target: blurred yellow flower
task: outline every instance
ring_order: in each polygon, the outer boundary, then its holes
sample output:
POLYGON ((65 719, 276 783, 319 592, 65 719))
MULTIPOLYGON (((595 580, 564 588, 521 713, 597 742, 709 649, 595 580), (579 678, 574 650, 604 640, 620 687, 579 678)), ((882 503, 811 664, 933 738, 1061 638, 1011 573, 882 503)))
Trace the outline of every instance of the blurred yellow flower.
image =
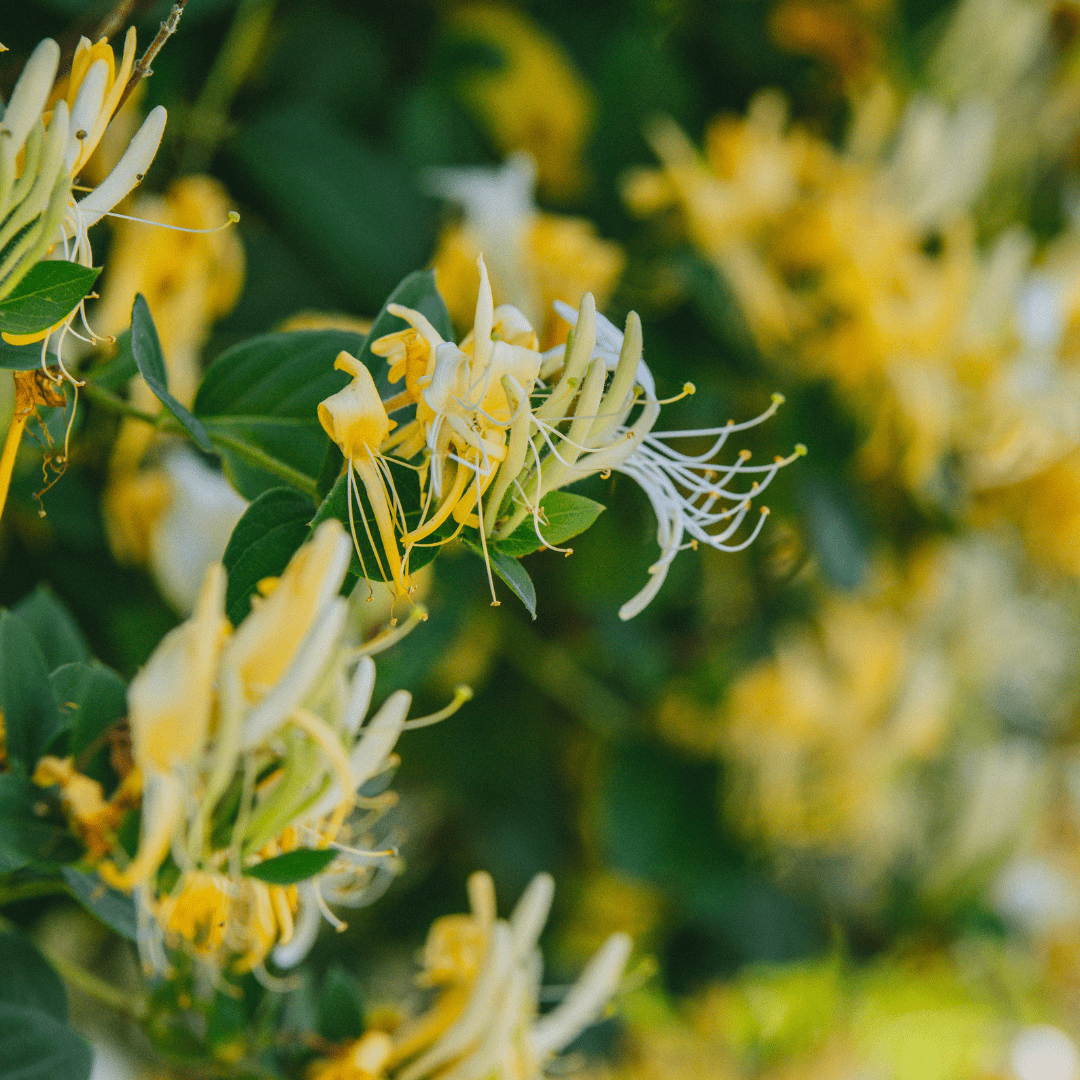
POLYGON ((585 292, 592 292, 600 309, 606 305, 621 274, 625 259, 618 244, 599 238, 588 220, 542 212, 533 203, 536 167, 530 155, 517 152, 499 168, 440 169, 429 174, 432 191, 464 208, 464 221, 442 230, 433 261, 436 283, 456 327, 470 324, 479 283, 476 261, 482 251, 488 268, 495 305, 513 304, 537 330, 542 350, 565 342, 568 325, 556 316, 553 305, 557 299, 577 308, 585 292))
POLYGON ((228 962, 236 971, 260 971, 269 955, 279 967, 292 967, 308 953, 323 918, 343 928, 327 904, 354 906, 391 879, 397 865, 393 850, 367 850, 371 827, 393 802, 393 796, 360 797, 359 786, 390 767, 393 747, 406 722, 410 695, 393 693, 366 726, 362 726, 374 690, 375 668, 370 658, 344 641, 347 602, 337 595, 350 560, 350 543, 339 522, 322 524, 276 582, 266 582, 249 615, 233 633, 223 614, 225 576, 221 566, 212 567, 192 619, 168 634, 128 688, 133 757, 143 781, 141 838, 135 858, 129 861, 114 841, 98 872, 110 885, 135 892, 140 915, 139 947, 145 965, 156 971, 169 970, 165 946, 183 948, 219 971, 228 962), (248 871, 264 861, 307 849, 333 851, 329 864, 296 885, 276 885, 253 878, 248 871), (180 874, 174 879, 160 869, 169 853, 180 874))
POLYGON ((473 3, 453 8, 447 19, 448 32, 455 38, 479 43, 495 51, 501 62, 497 66, 471 69, 460 77, 460 91, 466 103, 478 114, 495 144, 504 155, 523 149, 536 160, 540 185, 551 196, 565 197, 578 191, 585 180, 581 157, 592 128, 594 109, 591 92, 563 49, 525 14, 510 7, 487 3, 473 3))

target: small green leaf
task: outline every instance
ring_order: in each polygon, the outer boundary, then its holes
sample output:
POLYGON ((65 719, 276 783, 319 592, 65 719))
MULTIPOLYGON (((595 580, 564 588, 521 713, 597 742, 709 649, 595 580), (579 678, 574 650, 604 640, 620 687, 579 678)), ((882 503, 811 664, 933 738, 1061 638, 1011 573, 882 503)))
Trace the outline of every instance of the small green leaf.
POLYGON ((308 498, 291 488, 273 488, 254 500, 235 526, 222 560, 228 575, 226 599, 226 613, 233 625, 239 625, 250 609, 250 601, 258 582, 264 578, 280 576, 292 556, 309 535, 309 524, 317 509, 308 498))
POLYGON ((53 671, 62 665, 90 659, 90 651, 81 631, 67 607, 55 596, 47 586, 39 585, 36 589, 17 604, 13 610, 34 637, 45 660, 48 670, 53 671))
POLYGON ((16 335, 33 334, 48 329, 66 318, 91 291, 102 268, 83 267, 75 263, 59 260, 47 260, 35 264, 11 293, 0 302, 0 331, 16 335))
POLYGON ((364 1033, 365 1021, 361 999, 353 980, 339 964, 335 964, 327 971, 319 1001, 316 1029, 319 1035, 332 1042, 342 1042, 359 1038, 364 1033))
POLYGON ((88 1080, 92 1069, 93 1055, 89 1043, 63 1023, 48 1014, 29 1005, 3 1001, 0 1005, 0 1056, 5 1080, 88 1080))
MULTIPOLYGON (((527 572, 517 559, 503 553, 488 544, 488 556, 493 572, 506 583, 518 598, 524 603, 532 618, 536 619, 536 601, 535 588, 531 579, 527 572)), ((483 559, 483 550, 479 540, 468 537, 464 541, 468 548, 483 559)))
MULTIPOLYGON (((551 491, 541 499, 540 508, 542 512, 540 530, 545 541, 552 546, 561 546, 568 540, 588 529, 605 508, 602 504, 583 496, 563 491, 551 491), (547 524, 542 524, 546 517, 547 524)), ((543 546, 537 536, 531 516, 525 520, 510 536, 495 545, 500 552, 515 558, 520 558, 537 550, 543 546)))
POLYGON ((31 370, 41 365, 41 343, 18 346, 0 340, 0 369, 15 370, 31 370))
POLYGON ((141 375, 154 394, 188 432, 200 449, 207 453, 214 453, 214 447, 205 428, 168 390, 166 366, 159 339, 146 301, 141 293, 136 295, 133 305, 131 323, 131 350, 141 375))
POLYGON ((0 983, 0 1002, 23 1005, 45 1013, 61 1023, 66 1023, 68 1016, 66 992, 59 976, 28 939, 17 933, 1 933, 0 938, 0 970, 5 974, 0 983))
POLYGON ((103 734, 127 714, 126 684, 120 675, 97 660, 63 665, 53 672, 50 678, 62 716, 72 734, 67 752, 75 758, 76 768, 109 787, 116 782, 108 762, 108 746, 103 734))
POLYGON ((54 794, 33 784, 28 778, 14 773, 0 773, 0 874, 33 864, 69 862, 79 856, 81 848, 67 829, 54 794))
POLYGON ((23 621, 11 611, 0 612, 0 710, 4 718, 8 754, 12 761, 19 763, 29 772, 53 739, 65 728, 49 678, 45 660, 32 634, 23 621))
POLYGON ((259 863, 245 870, 246 875, 272 885, 289 885, 304 881, 319 873, 337 857, 337 851, 330 849, 318 850, 301 848, 259 863))
POLYGON ((120 935, 132 941, 137 940, 137 923, 134 899, 104 884, 97 875, 83 872, 71 867, 64 867, 61 872, 74 897, 100 920, 120 935))

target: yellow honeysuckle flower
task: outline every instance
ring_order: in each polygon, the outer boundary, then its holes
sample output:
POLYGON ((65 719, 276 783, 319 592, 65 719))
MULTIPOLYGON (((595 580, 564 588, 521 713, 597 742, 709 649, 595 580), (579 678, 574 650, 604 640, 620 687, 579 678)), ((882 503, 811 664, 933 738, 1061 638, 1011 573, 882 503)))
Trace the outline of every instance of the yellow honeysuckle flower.
POLYGON ((380 1031, 369 1031, 364 1036, 347 1046, 344 1050, 332 1059, 315 1063, 310 1071, 310 1080, 382 1080, 385 1076, 384 1067, 392 1052, 392 1043, 389 1035, 380 1031))
POLYGON ((581 976, 554 1009, 540 1017, 538 1006, 543 962, 536 944, 550 907, 555 885, 549 875, 539 874, 528 887, 508 920, 497 919, 493 884, 488 874, 476 873, 467 883, 473 914, 437 920, 432 926, 423 955, 425 968, 420 985, 439 987, 442 993, 431 1009, 393 1032, 393 1050, 383 1069, 395 1080, 418 1080, 450 1074, 463 1080, 541 1080, 546 1064, 584 1029, 599 1019, 617 988, 632 946, 629 938, 620 932, 610 936, 590 960, 581 976))
POLYGON ((429 724, 454 711, 470 694, 461 689, 447 710, 416 721, 406 721, 411 695, 394 692, 365 726, 375 681, 374 663, 366 653, 388 645, 377 637, 365 650, 346 642, 346 601, 338 594, 350 560, 350 541, 339 521, 322 523, 277 580, 265 583, 247 618, 231 633, 222 613, 226 577, 220 565, 210 570, 193 617, 167 635, 128 689, 133 757, 143 780, 142 833, 135 858, 126 861, 113 836, 104 836, 112 858, 99 863, 100 876, 115 887, 134 891, 140 916, 139 949, 147 968, 169 971, 166 946, 183 948, 215 971, 230 963, 234 970, 261 973, 268 958, 285 969, 298 963, 311 947, 323 918, 344 929, 328 905, 357 906, 391 881, 398 863, 392 848, 372 849, 374 825, 395 800, 392 793, 362 798, 359 787, 392 766, 395 740, 411 724, 429 724), (294 886, 271 886, 245 873, 259 863, 304 848, 333 850, 334 858, 320 873, 294 886), (162 891, 159 871, 168 853, 180 872, 172 887, 162 891))
POLYGON ((619 245, 599 238, 589 221, 539 211, 533 200, 537 167, 527 153, 516 153, 498 168, 433 169, 429 183, 434 193, 462 206, 465 216, 460 225, 451 225, 441 234, 432 264, 437 286, 456 326, 471 321, 479 282, 476 259, 483 251, 496 304, 512 304, 536 328, 543 349, 565 342, 567 324, 555 315, 553 303, 559 299, 577 308, 585 292, 592 292, 599 306, 606 304, 621 274, 625 260, 619 245))
MULTIPOLYGON (((548 548, 540 529, 541 501, 546 494, 595 473, 625 472, 644 488, 657 514, 661 557, 650 570, 650 583, 619 612, 626 619, 643 609, 659 589, 677 552, 700 542, 721 550, 738 551, 752 542, 762 527, 764 513, 746 539, 732 540, 757 497, 781 468, 806 452, 804 447, 767 465, 749 465, 745 450, 729 465, 715 462, 730 436, 772 417, 783 398, 776 394, 769 409, 749 422, 689 431, 653 432, 662 406, 643 356, 640 320, 631 312, 625 336, 596 311, 593 296, 586 292, 578 312, 558 301, 555 308, 576 329, 572 344, 539 353, 533 327, 519 310, 507 304, 496 309, 483 257, 477 259, 480 281, 472 330, 459 345, 445 341, 420 312, 392 304, 387 309, 410 326, 372 342, 372 353, 388 358, 392 383, 405 379, 405 389, 381 405, 389 412, 415 403, 415 417, 383 441, 378 455, 407 461, 423 453, 419 468, 424 500, 419 524, 400 537, 407 559, 411 546, 423 542, 445 543, 450 536, 428 541, 447 521, 478 530, 485 557, 487 538, 504 539, 530 516, 539 541, 548 548), (712 437, 712 448, 702 455, 683 455, 668 444, 673 438, 712 437), (748 489, 734 492, 727 487, 736 477, 749 479, 748 489)), ((365 372, 363 402, 350 413, 364 444, 384 429, 373 386, 365 372)), ((344 434, 324 417, 324 426, 348 455, 361 447, 348 445, 344 434)), ((689 383, 674 401, 694 391, 689 383)))
POLYGON ((505 154, 525 150, 535 158, 541 183, 552 194, 563 196, 575 193, 583 183, 582 153, 592 127, 594 109, 591 92, 562 49, 527 16, 511 8, 487 3, 469 3, 452 10, 447 21, 451 34, 483 42, 494 48, 505 61, 498 67, 472 71, 463 77, 459 86, 467 103, 478 113, 498 148, 505 154))
POLYGON ((381 456, 379 449, 396 423, 388 417, 368 369, 349 353, 342 351, 335 361, 335 368, 352 375, 352 383, 318 405, 318 415, 323 428, 340 449, 346 460, 348 508, 351 532, 365 577, 367 576, 356 535, 354 503, 360 506, 363 523, 378 559, 378 553, 355 486, 358 478, 363 485, 374 513, 387 566, 378 565, 385 581, 392 581, 395 595, 408 596, 410 589, 406 560, 402 559, 398 546, 397 529, 405 530, 404 517, 397 518, 398 501, 389 470, 380 466, 381 456))

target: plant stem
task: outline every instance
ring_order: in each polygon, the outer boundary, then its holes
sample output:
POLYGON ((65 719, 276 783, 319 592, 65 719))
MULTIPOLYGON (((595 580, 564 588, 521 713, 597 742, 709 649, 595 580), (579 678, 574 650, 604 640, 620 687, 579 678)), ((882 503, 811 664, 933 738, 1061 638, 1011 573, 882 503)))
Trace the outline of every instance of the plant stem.
POLYGON ((136 1021, 142 1021, 148 1014, 147 1003, 143 997, 115 987, 104 980, 51 951, 45 951, 46 957, 63 979, 78 990, 104 1005, 136 1021))
POLYGON ((132 406, 126 401, 111 391, 97 385, 88 379, 83 386, 82 391, 85 396, 96 404, 112 412, 144 421, 156 426, 158 422, 158 417, 152 414, 144 412, 132 406))
POLYGON ((119 110, 141 80, 152 73, 150 66, 168 39, 176 30, 187 0, 176 0, 166 20, 161 23, 159 31, 140 59, 136 63, 115 109, 119 110))
POLYGON ((60 878, 46 878, 12 883, 5 885, 0 885, 0 907, 28 899, 33 899, 46 896, 64 894, 69 892, 66 883, 60 878))

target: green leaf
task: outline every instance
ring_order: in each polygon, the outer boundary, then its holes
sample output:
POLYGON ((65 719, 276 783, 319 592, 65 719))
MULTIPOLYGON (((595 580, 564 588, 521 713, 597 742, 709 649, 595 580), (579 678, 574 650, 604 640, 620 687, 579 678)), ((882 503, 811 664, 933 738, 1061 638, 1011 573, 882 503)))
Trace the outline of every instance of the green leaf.
POLYGON ((46 260, 35 264, 11 293, 0 302, 0 331, 18 335, 38 333, 64 320, 91 291, 102 268, 83 267, 75 263, 59 260, 46 260))
POLYGON ((64 867, 61 872, 74 897, 100 920, 120 935, 132 941, 137 940, 137 922, 135 904, 133 898, 107 886, 94 874, 86 873, 71 867, 64 867))
POLYGON ((50 678, 61 712, 71 733, 68 751, 75 759, 77 768, 107 786, 115 782, 108 760, 108 747, 103 733, 127 715, 126 684, 120 675, 97 660, 63 665, 51 674, 50 678))
POLYGON ((40 366, 42 354, 41 349, 41 343, 18 346, 0 340, 0 369, 15 370, 31 370, 40 366))
POLYGON ((81 631, 67 607, 44 585, 39 585, 36 589, 17 604, 13 610, 34 637, 50 672, 62 665, 90 659, 90 651, 81 631))
POLYGON ((67 998, 63 983, 54 970, 28 939, 17 933, 1 933, 0 938, 0 970, 5 974, 0 981, 0 1002, 23 1005, 44 1013, 65 1024, 68 1018, 67 998))
POLYGON ((204 427, 168 390, 166 365, 157 332, 145 299, 141 293, 136 295, 133 305, 131 323, 131 350, 141 375, 154 394, 188 432, 201 450, 213 454, 214 448, 204 427))
POLYGON ((226 599, 226 613, 233 625, 238 625, 250 610, 250 601, 258 582, 264 578, 280 576, 292 556, 309 535, 309 524, 317 509, 309 499, 291 488, 276 488, 265 492, 252 502, 233 530, 222 560, 228 575, 226 599))
POLYGON ((314 498, 318 477, 329 441, 319 424, 288 417, 237 417, 206 419, 205 426, 215 447, 223 458, 225 472, 233 486, 252 501, 265 491, 287 482, 314 498))
POLYGON ((314 498, 331 442, 318 421, 317 404, 349 383, 348 374, 333 369, 334 361, 341 351, 360 352, 365 338, 349 331, 327 330, 268 334, 245 341, 221 354, 209 368, 195 398, 194 411, 203 420, 221 454, 227 476, 239 492, 251 500, 285 482, 314 498))
POLYGON ((49 678, 46 662, 32 634, 23 621, 11 611, 0 612, 0 710, 4 718, 8 754, 12 761, 19 763, 29 772, 51 741, 65 728, 49 678))
POLYGON ((88 1080, 92 1069, 93 1055, 89 1043, 63 1023, 46 1013, 27 1005, 0 1001, 0 1056, 5 1080, 88 1080))
MULTIPOLYGON (((552 546, 561 546, 568 540, 589 528, 605 508, 602 504, 583 496, 563 491, 551 491, 540 500, 541 520, 540 531, 545 541, 552 546), (548 524, 542 524, 545 517, 548 524)), ((531 515, 507 538, 498 542, 495 546, 501 553, 517 558, 532 553, 543 546, 537 537, 531 515)))
POLYGON ((321 1037, 333 1042, 342 1042, 359 1038, 364 1033, 365 1023, 364 1012, 361 999, 352 979, 340 964, 335 964, 327 971, 319 1001, 316 1030, 321 1037))
POLYGON ((259 863, 245 870, 246 875, 272 885, 289 885, 304 881, 321 872, 339 854, 333 849, 324 849, 318 850, 301 848, 259 863))
POLYGON ((321 429, 317 417, 317 406, 324 399, 339 390, 349 382, 349 375, 333 368, 337 354, 343 350, 357 355, 363 348, 365 339, 361 335, 341 330, 310 330, 262 335, 249 339, 222 352, 209 367, 196 395, 192 410, 201 418, 228 416, 263 417, 292 417, 310 422, 321 429))
MULTIPOLYGON (((369 580, 380 581, 379 564, 386 566, 386 560, 380 543, 377 554, 370 542, 363 523, 365 518, 377 543, 379 538, 375 517, 363 483, 358 481, 357 487, 360 494, 360 507, 354 500, 353 513, 356 540, 359 545, 359 556, 355 549, 342 593, 349 593, 358 579, 366 576, 369 580)), ((416 471, 391 459, 387 462, 405 517, 407 529, 411 530, 419 525, 422 508, 419 481, 416 471)), ((320 506, 311 524, 312 530, 329 517, 335 517, 342 522, 346 530, 350 529, 347 483, 347 475, 343 473, 320 506)), ((424 541, 432 546, 414 547, 410 555, 409 570, 414 572, 433 561, 440 551, 437 541, 453 532, 457 525, 451 519, 424 541)))
MULTIPOLYGON (((529 575, 517 559, 505 554, 488 544, 488 556, 492 570, 501 580, 505 582, 526 607, 532 618, 536 619, 536 601, 535 588, 529 575)), ((471 536, 464 539, 465 545, 483 559, 483 549, 479 540, 474 540, 471 536)))
POLYGON ((241 127, 227 149, 231 164, 256 204, 289 240, 349 308, 372 311, 411 269, 428 262, 435 237, 435 201, 421 195, 414 176, 399 158, 375 149, 361 138, 334 112, 297 99, 294 105, 270 108, 241 127))
POLYGON ((34 864, 71 861, 79 856, 81 848, 67 829, 54 792, 37 786, 24 776, 13 773, 0 773, 0 874, 34 864))

